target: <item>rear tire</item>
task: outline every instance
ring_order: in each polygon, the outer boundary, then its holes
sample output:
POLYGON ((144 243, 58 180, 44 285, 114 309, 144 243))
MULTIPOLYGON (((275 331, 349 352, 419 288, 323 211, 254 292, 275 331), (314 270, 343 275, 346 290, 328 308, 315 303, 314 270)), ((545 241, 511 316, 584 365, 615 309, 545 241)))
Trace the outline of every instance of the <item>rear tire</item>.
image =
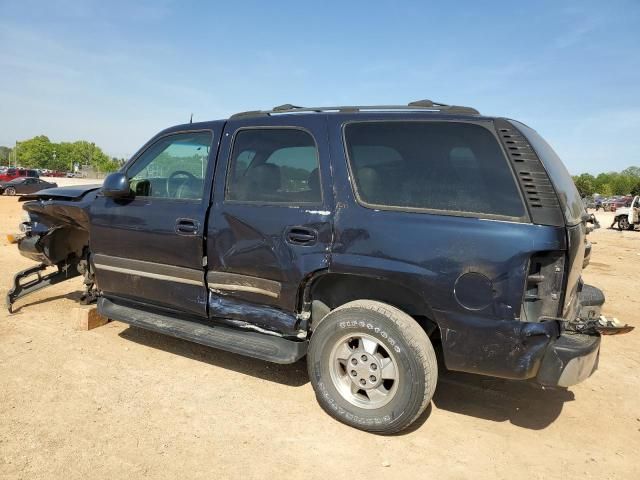
POLYGON ((385 434, 396 433, 408 427, 424 412, 434 393, 437 380, 437 362, 433 347, 426 333, 413 318, 393 306, 372 300, 358 300, 346 304, 330 312, 312 333, 307 358, 307 365, 310 379, 321 407, 329 414, 345 424, 367 431, 385 434))

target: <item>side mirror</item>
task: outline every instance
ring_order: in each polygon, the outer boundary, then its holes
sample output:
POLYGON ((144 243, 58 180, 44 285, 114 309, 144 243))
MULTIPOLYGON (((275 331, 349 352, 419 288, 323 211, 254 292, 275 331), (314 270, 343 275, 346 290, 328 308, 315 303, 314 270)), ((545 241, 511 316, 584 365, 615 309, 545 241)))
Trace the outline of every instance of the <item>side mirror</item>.
POLYGON ((131 191, 129 183, 129 180, 125 174, 120 172, 116 172, 108 175, 103 182, 102 193, 104 196, 112 198, 123 198, 131 196, 131 191))

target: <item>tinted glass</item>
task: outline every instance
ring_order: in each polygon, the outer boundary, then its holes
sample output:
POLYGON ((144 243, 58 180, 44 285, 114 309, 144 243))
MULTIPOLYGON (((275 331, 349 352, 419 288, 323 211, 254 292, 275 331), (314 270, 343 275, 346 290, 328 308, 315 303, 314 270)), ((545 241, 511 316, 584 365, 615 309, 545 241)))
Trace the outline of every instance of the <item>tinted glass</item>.
POLYGON ((172 135, 161 139, 144 152, 127 171, 132 191, 138 196, 184 200, 198 200, 202 198, 212 138, 211 132, 198 132, 172 135))
POLYGON ((582 216, 585 210, 578 191, 572 178, 565 166, 559 157, 549 144, 534 130, 527 126, 519 122, 511 121, 526 137, 542 162, 558 195, 564 214, 567 224, 574 225, 582 221, 582 216))
POLYGON ((255 202, 296 204, 301 203, 321 203, 321 194, 317 152, 314 141, 310 134, 304 131, 295 129, 248 129, 239 131, 235 137, 227 186, 226 198, 230 200, 255 202))
POLYGON ((511 170, 495 137, 486 128, 473 124, 449 122, 368 122, 348 124, 345 129, 347 151, 359 199, 366 204, 416 209, 495 215, 519 218, 525 216, 525 210, 511 170))

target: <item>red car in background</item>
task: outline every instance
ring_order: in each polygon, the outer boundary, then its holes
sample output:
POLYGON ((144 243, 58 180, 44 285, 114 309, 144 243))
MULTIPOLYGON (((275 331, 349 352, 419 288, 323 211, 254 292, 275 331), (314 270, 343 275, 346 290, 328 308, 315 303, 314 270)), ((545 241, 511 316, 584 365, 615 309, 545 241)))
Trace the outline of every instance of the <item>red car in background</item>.
POLYGON ((615 212, 617 208, 628 207, 630 206, 633 199, 633 197, 631 196, 626 196, 621 198, 620 198, 611 202, 610 206, 610 210, 611 212, 615 212))
POLYGON ((38 172, 32 169, 16 168, 12 167, 7 169, 7 170, 4 174, 0 174, 0 182, 7 182, 15 178, 24 177, 38 178, 39 176, 38 172))

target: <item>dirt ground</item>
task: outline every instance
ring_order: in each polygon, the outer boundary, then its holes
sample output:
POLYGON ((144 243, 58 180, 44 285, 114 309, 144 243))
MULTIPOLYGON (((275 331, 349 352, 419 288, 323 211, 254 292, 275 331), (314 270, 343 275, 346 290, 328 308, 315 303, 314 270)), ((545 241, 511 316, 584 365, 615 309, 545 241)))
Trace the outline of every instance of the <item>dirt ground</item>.
MULTIPOLYGON (((114 322, 86 333, 73 330, 70 315, 82 286, 77 278, 25 298, 13 316, 0 309, 0 479, 199 478, 296 478, 341 479, 366 478, 545 479, 559 478, 640 479, 640 353, 640 332, 604 339, 599 370, 589 380, 566 391, 540 390, 528 384, 462 374, 442 373, 432 405, 412 430, 393 437, 374 436, 345 426, 325 415, 316 402, 302 362, 288 366, 274 365, 195 345, 114 322)), ((602 288, 607 296, 604 313, 637 324, 640 298, 634 282, 640 278, 640 232, 607 231, 611 214, 599 214, 603 227, 589 236, 594 244, 591 264, 585 273, 586 281, 602 288)), ((22 212, 15 198, 0 197, 0 288, 8 288, 13 272, 31 265, 6 240, 5 233, 14 232, 22 212)))

